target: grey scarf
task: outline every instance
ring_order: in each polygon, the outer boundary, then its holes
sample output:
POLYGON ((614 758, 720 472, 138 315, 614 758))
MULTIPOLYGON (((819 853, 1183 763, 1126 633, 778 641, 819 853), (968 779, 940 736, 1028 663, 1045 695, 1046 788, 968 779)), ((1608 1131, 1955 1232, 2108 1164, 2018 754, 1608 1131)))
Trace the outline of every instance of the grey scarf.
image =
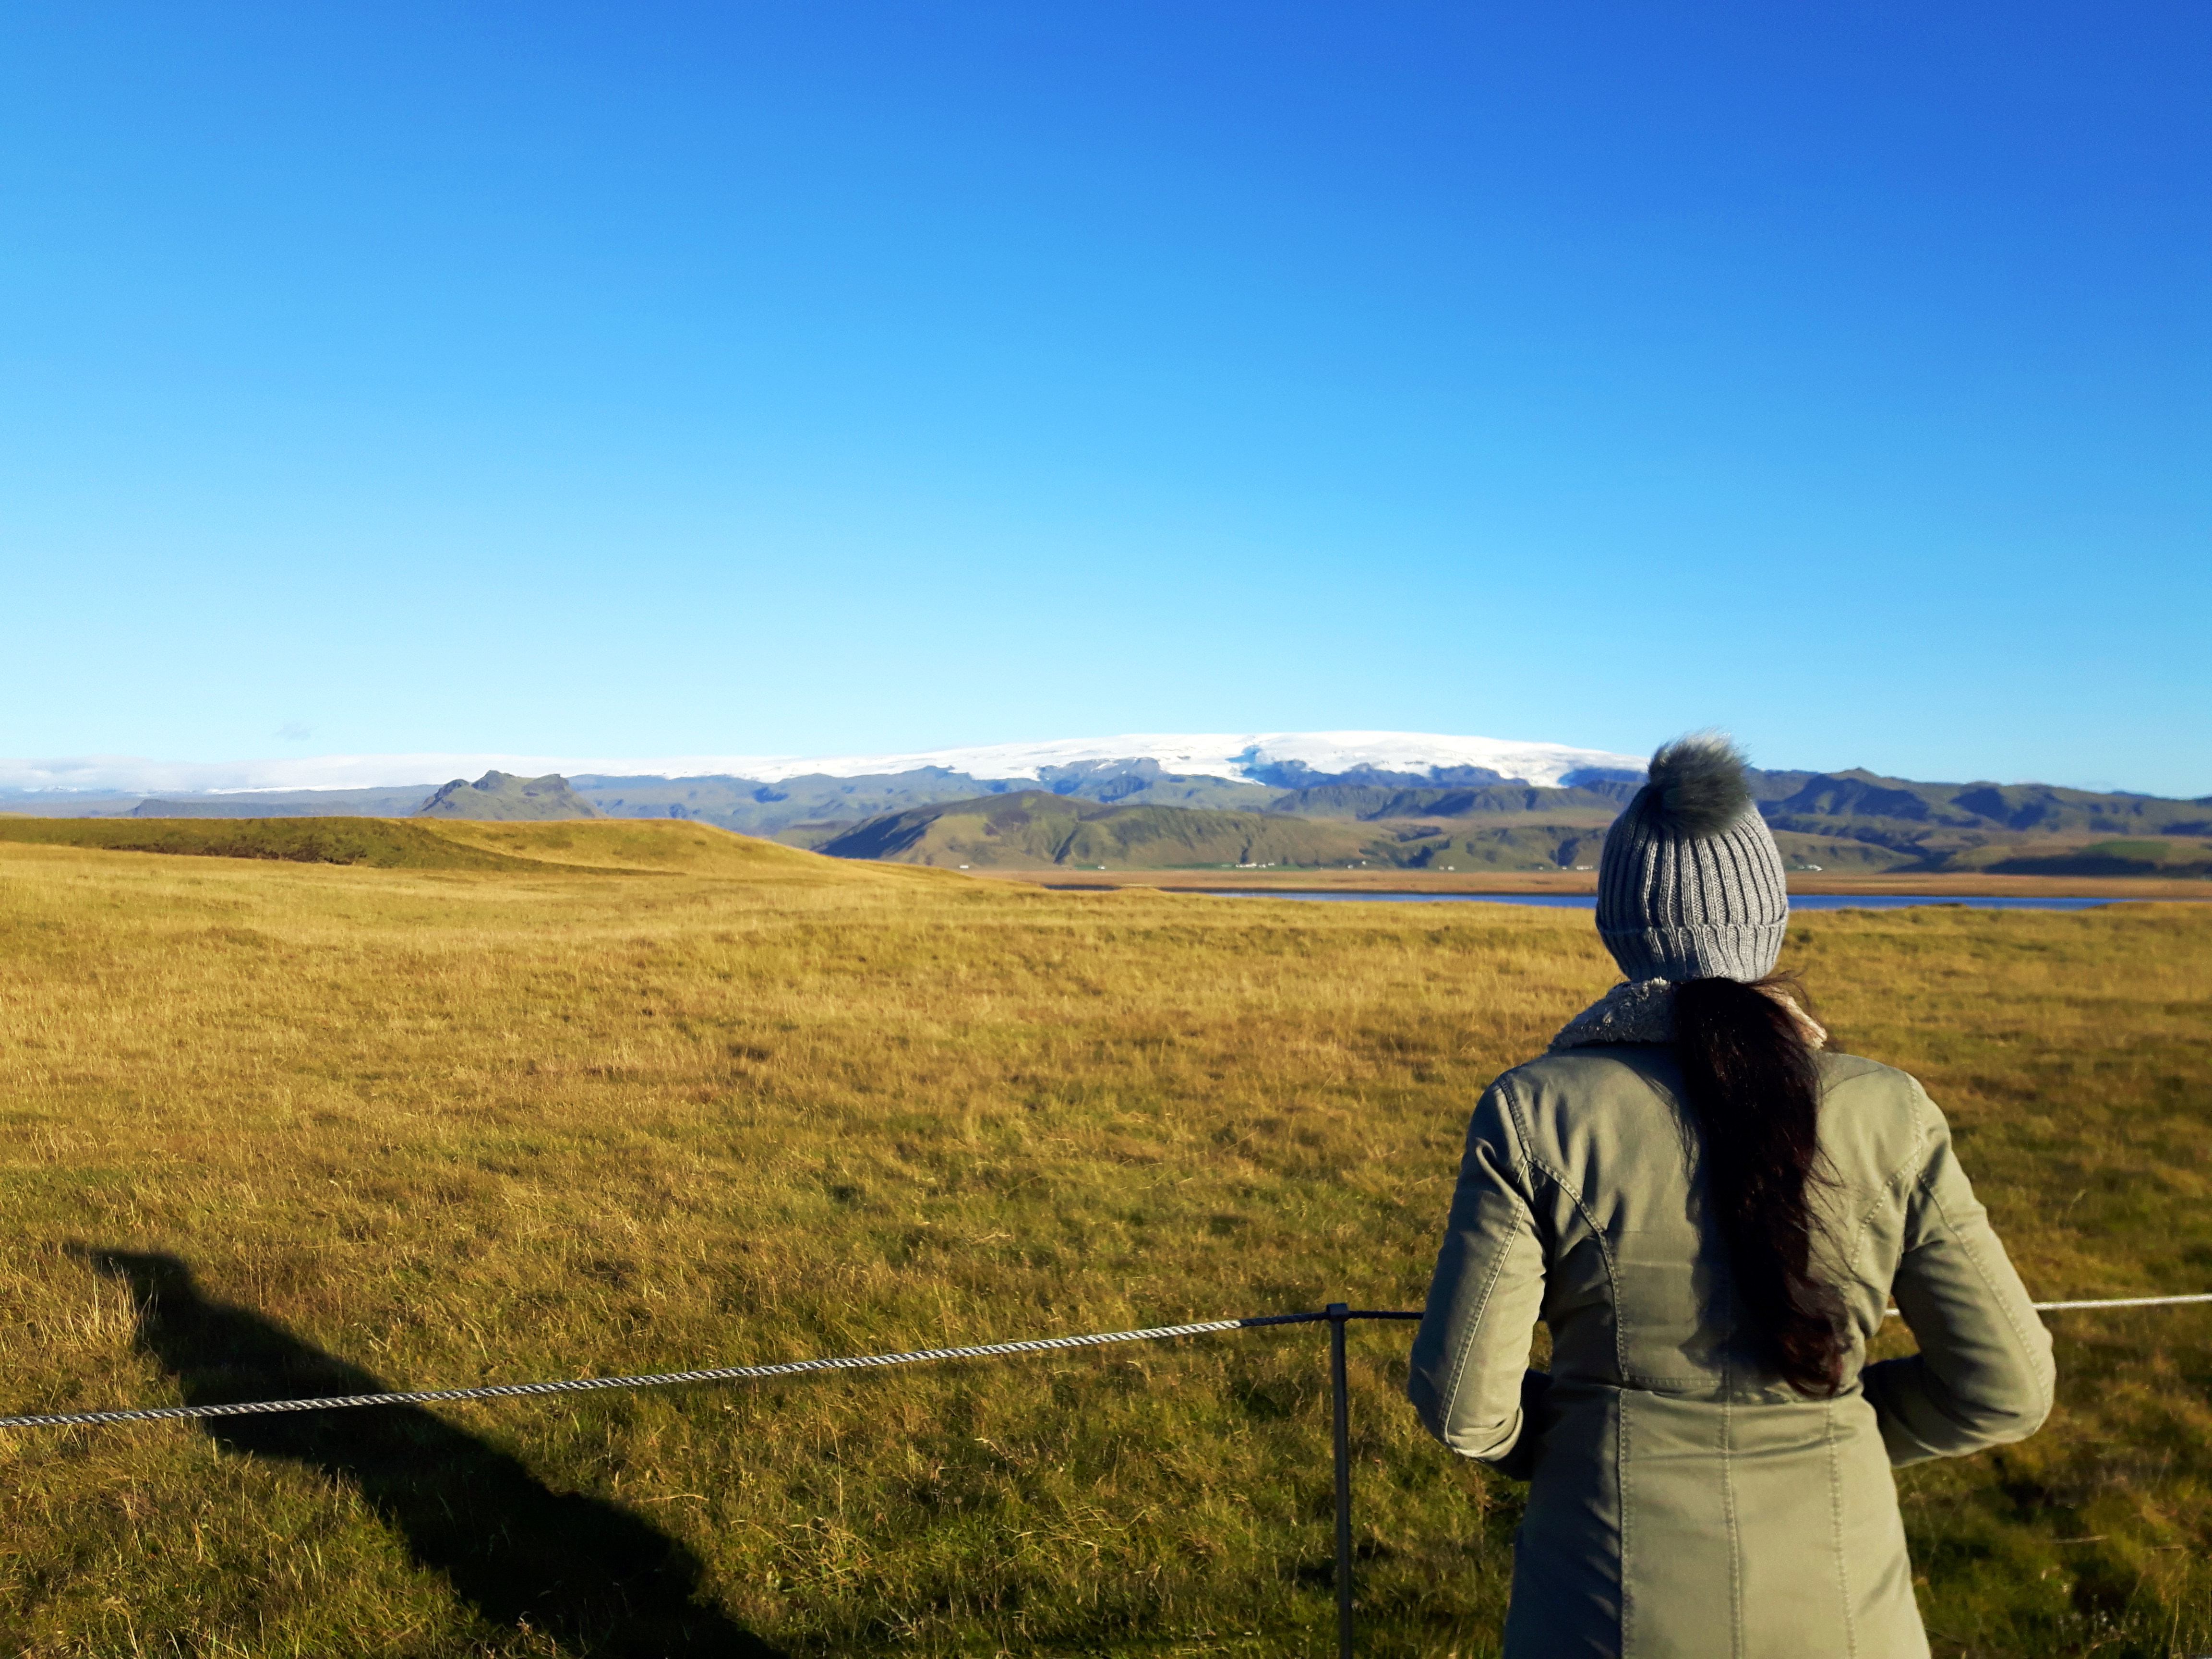
MULTIPOLYGON (((1674 1039, 1674 983, 1656 978, 1617 984, 1597 1001, 1575 1016, 1550 1042, 1550 1053, 1601 1044, 1671 1042, 1674 1039)), ((1811 1048, 1824 1047, 1827 1033, 1784 991, 1773 988, 1765 992, 1787 1011, 1811 1048)))

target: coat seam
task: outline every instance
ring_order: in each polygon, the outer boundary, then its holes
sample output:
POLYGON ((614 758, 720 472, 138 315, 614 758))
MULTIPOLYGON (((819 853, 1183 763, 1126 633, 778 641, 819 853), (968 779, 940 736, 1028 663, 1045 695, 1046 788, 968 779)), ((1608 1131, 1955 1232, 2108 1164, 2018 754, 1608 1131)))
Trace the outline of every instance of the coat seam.
POLYGON ((1620 1511, 1618 1570, 1620 1649, 1621 1659, 1634 1659, 1634 1595, 1632 1573, 1633 1504, 1632 1496, 1631 1397, 1626 1390, 1617 1392, 1614 1401, 1616 1419, 1615 1483, 1620 1511))
POLYGON ((1858 1214, 1856 1237, 1862 1236, 1884 1206, 1893 1203, 1904 1211, 1910 1190, 1918 1184, 1918 1175, 1924 1170, 1928 1155, 1927 1141, 1929 1131, 1925 1108, 1930 1103, 1916 1079, 1911 1079, 1914 1137, 1912 1150, 1887 1171, 1875 1194, 1858 1214))
POLYGON ((1541 1173, 1565 1194, 1593 1236, 1606 1268, 1609 1297, 1616 1308, 1615 1319, 1617 1359, 1620 1358, 1618 1311, 1619 1289, 1613 1255, 1603 1232, 1577 1186, 1562 1171, 1537 1156, 1531 1149, 1533 1139, 1522 1116, 1521 1103, 1510 1090, 1502 1092, 1513 1120, 1514 1132, 1521 1145, 1522 1159, 1527 1168, 1541 1173))
POLYGON ((1857 1659, 1855 1609, 1850 1589, 1849 1565, 1845 1549, 1840 1454, 1836 1434, 1835 1402, 1832 1400, 1826 1403, 1825 1418, 1826 1439, 1827 1443, 1833 1553, 1841 1595, 1847 1659, 1857 1659))
MULTIPOLYGON (((1625 1386, 1637 1377, 1629 1367, 1620 1284, 1614 1256, 1603 1229, 1599 1226, 1579 1188, 1561 1171, 1536 1156, 1533 1150, 1533 1139, 1522 1118, 1522 1105, 1515 1091, 1501 1086, 1501 1096, 1506 1102, 1529 1167, 1542 1171, 1568 1200, 1594 1238, 1606 1273, 1608 1306, 1611 1311, 1617 1373, 1625 1386)), ((1656 1095, 1662 1092, 1652 1081, 1630 1067, 1632 1073, 1656 1095)))
MULTIPOLYGON (((1731 1659, 1746 1659, 1743 1599, 1743 1559, 1733 1457, 1734 1401, 1725 1390, 1721 1403, 1721 1479, 1724 1516, 1729 1540, 1731 1659)), ((1725 1382, 1727 1364, 1723 1360, 1725 1382)))
POLYGON ((1626 1337, 1622 1319, 1620 1291, 1614 1257, 1605 1235, 1578 1189, 1562 1173, 1532 1155, 1530 1167, 1541 1172, 1565 1194, 1592 1236, 1606 1273, 1608 1306, 1611 1310, 1617 1373, 1626 1386, 1632 1379, 1640 1381, 1627 1364, 1626 1337))

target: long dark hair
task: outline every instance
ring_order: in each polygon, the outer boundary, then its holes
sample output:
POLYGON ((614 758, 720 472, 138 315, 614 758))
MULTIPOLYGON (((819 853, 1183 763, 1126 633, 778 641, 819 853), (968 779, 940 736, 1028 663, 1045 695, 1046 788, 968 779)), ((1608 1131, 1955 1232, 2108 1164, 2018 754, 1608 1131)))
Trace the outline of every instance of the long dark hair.
POLYGON ((1771 975, 1752 985, 1721 977, 1686 981, 1676 986, 1674 1005, 1674 1043, 1700 1133, 1707 1196, 1725 1244, 1741 1300, 1766 1338, 1774 1367, 1801 1394, 1832 1397, 1842 1385, 1846 1344, 1842 1297, 1820 1273, 1820 1228, 1813 1206, 1816 1188, 1828 1182, 1817 1135, 1821 1089, 1813 1052, 1791 1013, 1770 991, 1797 988, 1786 976, 1771 975))

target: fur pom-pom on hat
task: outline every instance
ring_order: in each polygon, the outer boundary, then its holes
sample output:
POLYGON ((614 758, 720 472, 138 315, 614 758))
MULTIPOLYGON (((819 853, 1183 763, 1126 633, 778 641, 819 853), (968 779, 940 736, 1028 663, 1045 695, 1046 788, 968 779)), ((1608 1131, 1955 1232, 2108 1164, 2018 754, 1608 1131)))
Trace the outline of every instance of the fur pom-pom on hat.
POLYGON ((1651 757, 1647 781, 1654 794, 1657 821, 1676 833, 1697 838, 1717 836, 1734 824, 1752 805, 1752 791, 1745 775, 1747 758, 1727 734, 1711 731, 1687 735, 1660 746, 1651 757))

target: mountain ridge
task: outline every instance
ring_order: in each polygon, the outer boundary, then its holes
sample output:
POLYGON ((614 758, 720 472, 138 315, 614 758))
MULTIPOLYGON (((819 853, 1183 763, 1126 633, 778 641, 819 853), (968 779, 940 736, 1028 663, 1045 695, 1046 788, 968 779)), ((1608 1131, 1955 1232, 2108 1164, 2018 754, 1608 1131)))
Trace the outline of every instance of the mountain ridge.
MULTIPOLYGON (((1144 735, 762 764, 755 775, 489 769, 476 782, 153 795, 0 792, 0 806, 46 814, 178 818, 424 815, 488 821, 592 817, 686 820, 844 855, 879 842, 887 859, 965 836, 969 852, 1021 845, 1020 857, 1167 860, 1202 866, 1352 862, 1570 869, 1595 857, 1594 841, 1640 785, 1641 770, 1609 751, 1435 733, 1345 732, 1144 735), (1027 830, 989 805, 1018 799, 1027 830), (1158 814, 1214 814, 1210 823, 1158 814)), ((1753 769, 1753 795, 1794 866, 1809 870, 1991 869, 2061 865, 2179 872, 2212 849, 2212 801, 2033 784, 1924 782, 1855 768, 1838 770, 1753 769)))
POLYGON ((605 818, 608 815, 574 791, 566 779, 556 774, 526 778, 493 769, 472 782, 458 777, 440 787, 407 816, 420 817, 510 822, 605 818))
MULTIPOLYGON (((1496 790, 1390 792, 1352 785, 1384 798, 1383 809, 1310 814, 1100 803, 1035 790, 918 806, 866 820, 813 843, 825 855, 969 869, 1064 867, 1072 869, 1315 868, 1344 866, 1459 872, 1591 869, 1618 806, 1591 791, 1525 791, 1526 797, 1585 797, 1566 811, 1540 798, 1517 810, 1496 790)), ((1802 873, 1941 873, 2212 877, 2212 825, 2187 820, 2156 835, 2116 837, 2095 812, 2057 828, 2006 834, 1987 823, 1948 822, 1929 832, 1914 820, 1776 814, 1764 806, 1786 867, 1802 873)), ((1822 775, 1796 793, 1838 782, 1822 775)))

